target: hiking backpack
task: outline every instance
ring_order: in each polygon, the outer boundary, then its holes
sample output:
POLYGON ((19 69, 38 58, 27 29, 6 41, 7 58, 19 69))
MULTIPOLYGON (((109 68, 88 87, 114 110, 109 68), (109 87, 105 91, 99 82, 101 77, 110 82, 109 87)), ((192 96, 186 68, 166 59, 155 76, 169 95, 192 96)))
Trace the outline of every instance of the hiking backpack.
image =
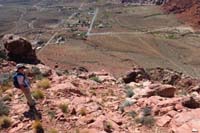
POLYGON ((23 74, 19 73, 16 72, 13 77, 13 84, 15 88, 20 88, 20 85, 19 85, 17 77, 19 76, 23 76, 25 80, 25 76, 23 74))

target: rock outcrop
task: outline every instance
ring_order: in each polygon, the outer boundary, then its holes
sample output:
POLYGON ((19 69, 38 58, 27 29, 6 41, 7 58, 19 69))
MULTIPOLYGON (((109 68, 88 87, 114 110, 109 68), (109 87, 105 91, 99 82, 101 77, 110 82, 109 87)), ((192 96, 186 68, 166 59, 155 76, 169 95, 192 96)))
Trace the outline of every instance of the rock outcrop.
MULTIPOLYGON (((37 108, 42 115, 41 122, 46 133, 51 131, 50 127, 54 127, 57 131, 62 132, 68 131, 71 132, 111 132, 120 133, 125 132, 129 133, 133 132, 144 132, 153 133, 155 132, 153 128, 155 124, 166 132, 181 133, 196 132, 200 131, 199 126, 200 100, 199 87, 199 82, 200 80, 189 77, 177 72, 167 69, 157 68, 149 70, 146 70, 142 68, 135 67, 123 78, 118 79, 114 77, 109 73, 104 71, 98 72, 90 72, 83 68, 70 69, 66 75, 65 73, 57 75, 56 71, 44 65, 39 64, 37 65, 27 65, 30 71, 27 71, 33 83, 32 86, 33 95, 43 95, 43 97, 37 99, 37 108), (180 84, 187 79, 191 84, 182 83, 182 89, 180 84), (40 78, 46 78, 43 80, 40 78)), ((33 123, 34 123, 34 117, 40 115, 27 112, 27 108, 26 101, 22 99, 22 93, 18 90, 14 90, 12 87, 6 90, 4 85, 0 85, 0 88, 4 88, 0 100, 4 102, 10 109, 8 116, 11 118, 12 124, 8 129, 0 129, 4 132, 30 132, 33 123)), ((4 61, 2 65, 2 70, 12 70, 4 68, 14 67, 13 63, 4 61)))
POLYGON ((178 15, 178 17, 185 21, 193 26, 195 26, 200 27, 200 9, 199 11, 200 5, 200 1, 196 0, 167 0, 169 1, 165 3, 163 7, 166 12, 170 13, 174 13, 178 15))
POLYGON ((33 47, 32 46, 30 42, 23 38, 12 34, 8 34, 4 36, 2 40, 5 50, 6 48, 8 59, 10 60, 18 62, 31 63, 38 63, 39 61, 36 56, 35 50, 31 48, 33 47))

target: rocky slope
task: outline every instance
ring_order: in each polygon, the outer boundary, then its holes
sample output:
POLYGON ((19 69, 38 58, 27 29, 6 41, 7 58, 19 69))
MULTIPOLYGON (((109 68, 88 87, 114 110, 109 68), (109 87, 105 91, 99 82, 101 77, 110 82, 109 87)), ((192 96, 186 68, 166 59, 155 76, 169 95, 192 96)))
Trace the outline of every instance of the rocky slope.
POLYGON ((192 25, 195 26, 199 27, 200 23, 200 1, 196 0, 169 0, 163 7, 165 11, 167 11, 169 13, 174 13, 178 15, 178 17, 179 17, 187 22, 192 25))
MULTIPOLYGON (((29 112, 27 108, 26 101, 24 97, 20 91, 12 88, 7 82, 1 83, 0 124, 1 132, 5 132, 14 133, 18 132, 22 133, 34 131, 37 132, 58 132, 62 133, 66 132, 78 132, 83 133, 87 132, 92 133, 108 133, 112 132, 117 133, 140 133, 144 131, 149 133, 160 132, 164 133, 165 132, 183 133, 196 132, 200 131, 200 127, 199 123, 200 119, 199 115, 200 111, 200 93, 199 80, 186 76, 181 73, 175 72, 171 70, 159 68, 145 70, 142 68, 135 67, 122 78, 117 79, 110 74, 104 71, 98 72, 89 72, 83 68, 77 68, 66 73, 57 70, 53 70, 46 66, 40 64, 36 65, 27 65, 29 68, 28 74, 32 81, 32 89, 33 95, 37 100, 37 106, 38 112, 29 112), (7 115, 11 124, 2 124, 3 115, 7 115), (9 110, 6 114, 5 112, 5 107, 9 110)), ((13 70, 14 64, 5 62, 1 66, 1 70, 13 70)))

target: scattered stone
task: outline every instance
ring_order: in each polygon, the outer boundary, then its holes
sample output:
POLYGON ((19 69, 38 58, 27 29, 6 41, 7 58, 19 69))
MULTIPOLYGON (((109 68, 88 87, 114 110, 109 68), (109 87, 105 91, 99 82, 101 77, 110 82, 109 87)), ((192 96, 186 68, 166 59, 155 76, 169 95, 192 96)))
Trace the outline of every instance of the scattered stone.
POLYGON ((167 125, 170 121, 172 118, 168 116, 164 115, 166 116, 162 116, 162 117, 158 119, 157 124, 158 126, 163 127, 167 125))

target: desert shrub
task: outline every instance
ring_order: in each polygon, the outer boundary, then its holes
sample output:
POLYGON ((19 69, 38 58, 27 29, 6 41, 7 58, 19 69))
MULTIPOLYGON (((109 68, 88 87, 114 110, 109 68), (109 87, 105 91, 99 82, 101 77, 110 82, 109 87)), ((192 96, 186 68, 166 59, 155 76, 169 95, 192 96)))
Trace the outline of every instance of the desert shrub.
POLYGON ((104 131, 108 132, 109 133, 113 132, 112 131, 113 126, 112 125, 110 122, 106 121, 103 122, 104 131))
POLYGON ((12 88, 12 81, 11 83, 12 79, 11 81, 12 77, 12 74, 8 73, 4 73, 0 75, 0 90, 2 90, 4 92, 9 89, 12 88))
POLYGON ((40 80, 37 84, 37 87, 41 88, 46 89, 50 87, 50 83, 49 79, 43 78, 45 79, 40 80))
POLYGON ((143 109, 142 107, 143 116, 146 116, 151 115, 152 111, 151 107, 144 107, 143 109))
POLYGON ((57 133, 59 132, 55 129, 51 129, 50 128, 49 133, 57 133))
POLYGON ((2 116, 0 119, 0 126, 1 130, 3 128, 9 128, 10 127, 12 123, 10 118, 6 116, 2 116))
POLYGON ((48 114, 51 120, 55 118, 56 112, 51 110, 50 111, 49 109, 48 114))
POLYGON ((40 121, 38 120, 37 120, 33 123, 32 128, 33 128, 35 133, 44 133, 44 130, 40 121))
POLYGON ((145 126, 151 127, 154 126, 155 122, 155 120, 153 116, 144 116, 140 118, 137 118, 135 119, 136 123, 139 123, 145 126))
POLYGON ((36 100, 41 99, 45 98, 44 97, 44 93, 40 90, 34 90, 32 93, 32 95, 36 100))
POLYGON ((79 112, 81 114, 79 115, 85 116, 87 113, 87 109, 85 108, 81 108, 79 112))
POLYGON ((135 118, 137 115, 138 114, 134 111, 132 111, 128 113, 132 118, 135 118))
POLYGON ((64 103, 61 103, 59 106, 59 107, 63 113, 67 113, 68 111, 68 104, 64 103))
POLYGON ((7 115, 9 114, 9 110, 8 106, 5 105, 3 101, 0 100, 0 116, 7 115))
POLYGON ((101 83, 101 79, 100 81, 99 77, 95 76, 91 77, 90 79, 96 82, 101 83))
POLYGON ((122 112, 124 112, 124 108, 129 106, 133 105, 133 102, 129 100, 125 100, 119 107, 119 110, 122 112))
POLYGON ((132 88, 130 87, 128 87, 125 91, 127 97, 132 98, 130 97, 134 96, 134 93, 132 88))
POLYGON ((91 91, 90 89, 90 93, 94 96, 96 96, 97 95, 96 90, 92 89, 91 91))
POLYGON ((166 35, 166 38, 169 39, 177 39, 178 38, 177 35, 173 34, 170 34, 166 35))
POLYGON ((3 101, 11 101, 11 96, 10 95, 6 95, 0 99, 3 101))

